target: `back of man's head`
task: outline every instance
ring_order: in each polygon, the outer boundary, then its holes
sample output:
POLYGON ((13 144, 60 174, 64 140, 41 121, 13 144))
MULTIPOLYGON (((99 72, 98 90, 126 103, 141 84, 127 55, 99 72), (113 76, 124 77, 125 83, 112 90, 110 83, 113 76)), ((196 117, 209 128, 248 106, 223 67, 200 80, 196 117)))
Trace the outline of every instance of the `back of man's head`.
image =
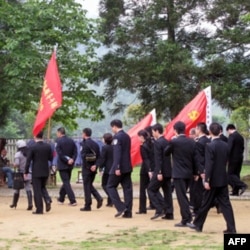
POLYGON ((231 130, 235 130, 236 128, 234 124, 228 124, 226 128, 226 131, 231 130))
POLYGON ((161 124, 157 123, 156 124, 152 126, 152 130, 157 131, 160 133, 158 134, 163 134, 163 126, 161 124))
POLYGON ((175 123, 173 127, 174 129, 177 133, 178 134, 185 134, 185 131, 186 127, 185 123, 181 122, 183 121, 179 121, 175 123))
POLYGON ((220 128, 221 125, 217 123, 211 123, 209 127, 210 133, 214 136, 219 136, 219 135, 221 131, 221 126, 220 128))
POLYGON ((111 121, 110 124, 111 127, 115 127, 119 128, 119 129, 123 127, 122 121, 118 119, 115 119, 111 121))
POLYGON ((64 127, 61 127, 57 129, 57 133, 58 131, 61 135, 65 135, 66 133, 66 132, 64 127))
POLYGON ((89 128, 85 128, 84 127, 83 132, 85 135, 85 136, 90 137, 91 137, 92 133, 92 130, 89 128))
POLYGON ((43 137, 43 131, 41 131, 38 133, 37 134, 35 137, 38 139, 42 139, 43 137))

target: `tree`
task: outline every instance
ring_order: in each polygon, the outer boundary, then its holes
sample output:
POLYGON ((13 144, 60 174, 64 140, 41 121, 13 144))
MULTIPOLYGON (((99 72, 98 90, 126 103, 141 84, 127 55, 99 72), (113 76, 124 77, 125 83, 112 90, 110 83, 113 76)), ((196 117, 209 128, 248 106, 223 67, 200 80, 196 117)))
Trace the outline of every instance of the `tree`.
MULTIPOLYGON (((234 109, 242 105, 249 99, 249 87, 250 61, 246 51, 249 40, 249 30, 246 25, 240 21, 240 15, 250 9, 247 0, 228 1, 216 0, 212 1, 196 0, 191 1, 183 0, 158 0, 154 1, 148 0, 100 0, 100 14, 102 21, 100 32, 104 35, 104 43, 108 50, 101 60, 98 73, 100 82, 104 81, 106 85, 105 90, 106 101, 112 102, 120 88, 136 94, 146 114, 151 108, 156 108, 159 118, 162 113, 164 118, 172 118, 205 86, 212 85, 213 97, 223 108, 234 109), (239 34, 243 40, 237 39, 239 34)), ((125 106, 119 104, 118 111, 125 106)))
MULTIPOLYGON (((241 107, 233 111, 232 115, 231 116, 231 120, 235 125, 240 134, 245 138, 245 159, 248 160, 249 158, 249 151, 250 133, 250 107, 249 105, 247 106, 241 107)), ((249 103, 250 105, 250 100, 249 103)))
POLYGON ((56 0, 52 1, 40 0, 16 1, 10 1, 0 0, 0 17, 1 15, 0 28, 0 79, 1 83, 0 100, 0 112, 1 116, 0 125, 4 125, 11 110, 16 109, 23 113, 27 111, 31 111, 35 114, 38 107, 45 71, 53 49, 56 44, 58 45, 57 54, 57 59, 60 76, 63 84, 63 105, 55 114, 53 119, 62 122, 70 127, 76 127, 75 117, 89 118, 96 120, 103 118, 103 113, 100 108, 103 98, 97 95, 95 90, 90 85, 93 81, 93 69, 96 63, 96 56, 95 49, 98 45, 97 41, 96 26, 95 22, 86 18, 86 11, 82 9, 81 5, 72 0, 56 0))

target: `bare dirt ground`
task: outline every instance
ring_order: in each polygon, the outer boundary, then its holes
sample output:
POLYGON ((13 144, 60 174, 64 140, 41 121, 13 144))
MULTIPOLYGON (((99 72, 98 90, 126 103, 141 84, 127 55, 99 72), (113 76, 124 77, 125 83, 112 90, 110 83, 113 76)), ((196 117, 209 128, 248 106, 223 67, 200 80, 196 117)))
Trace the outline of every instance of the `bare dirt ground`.
MULTIPOLYGON (((47 241, 55 242, 66 241, 83 241, 90 237, 99 237, 106 234, 113 234, 118 231, 127 229, 136 228, 141 232, 152 230, 171 230, 184 233, 191 236, 197 234, 188 228, 177 228, 173 225, 180 221, 180 217, 179 208, 176 199, 174 200, 175 218, 172 222, 160 219, 153 221, 149 219, 155 212, 150 210, 146 215, 138 215, 134 214, 132 219, 114 218, 116 211, 114 207, 110 208, 105 206, 106 201, 104 201, 104 205, 101 209, 96 209, 96 202, 93 201, 92 212, 82 212, 79 210, 83 203, 83 199, 78 197, 78 206, 72 208, 66 204, 62 205, 58 205, 54 197, 51 211, 42 215, 34 215, 29 211, 26 210, 27 206, 27 201, 25 196, 20 198, 18 205, 16 209, 11 209, 9 206, 13 197, 8 197, 0 196, 0 249, 23 249, 22 244, 26 240, 39 239, 40 242, 47 241), (10 242, 12 247, 6 248, 6 241, 10 242), (13 246, 13 241, 19 242, 17 244, 13 246)), ((214 243, 223 245, 223 235, 222 231, 226 228, 223 216, 216 213, 215 209, 211 209, 204 227, 204 231, 200 234, 208 235, 214 243)), ((238 233, 250 233, 249 225, 250 205, 249 200, 233 200, 232 203, 234 211, 238 233)), ((133 212, 135 213, 138 209, 138 199, 134 199, 133 212)))

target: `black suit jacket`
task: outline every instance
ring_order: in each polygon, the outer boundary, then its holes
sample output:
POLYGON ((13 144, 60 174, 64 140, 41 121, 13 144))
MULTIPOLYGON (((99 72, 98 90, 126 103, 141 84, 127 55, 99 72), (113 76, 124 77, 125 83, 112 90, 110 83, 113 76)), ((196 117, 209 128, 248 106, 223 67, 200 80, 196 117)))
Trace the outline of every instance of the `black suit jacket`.
POLYGON ((154 147, 153 149, 154 145, 153 143, 144 142, 140 147, 140 152, 142 159, 142 161, 140 173, 142 175, 148 175, 148 172, 150 172, 154 170, 154 147))
POLYGON ((227 185, 227 175, 226 166, 228 158, 228 147, 227 143, 218 138, 212 140, 212 142, 207 144, 205 150, 205 181, 209 183, 211 187, 222 187, 227 185))
POLYGON ((77 148, 75 142, 70 138, 66 136, 61 136, 63 137, 58 138, 56 144, 56 150, 58 157, 57 162, 57 166, 58 170, 63 170, 71 168, 73 168, 74 164, 73 165, 69 165, 68 163, 68 159, 71 158, 75 161, 77 157, 77 148))
POLYGON ((28 153, 25 169, 25 173, 28 174, 29 172, 29 168, 32 161, 32 178, 47 177, 49 176, 49 161, 52 161, 53 157, 53 154, 52 149, 50 145, 42 141, 39 141, 35 143, 29 148, 28 153))
POLYGON ((99 160, 100 154, 100 150, 99 145, 95 141, 90 138, 86 139, 85 138, 82 142, 82 148, 81 152, 82 160, 82 173, 85 174, 94 173, 90 170, 91 166, 96 165, 97 161, 99 160), (93 151, 94 151, 96 155, 96 161, 90 162, 86 161, 86 155, 89 154, 93 154, 92 150, 93 151))
POLYGON ((223 134, 220 134, 219 138, 225 142, 228 142, 228 138, 223 134))
POLYGON ((236 162, 241 161, 243 160, 244 146, 244 139, 236 130, 234 133, 230 134, 228 139, 229 155, 229 163, 232 162, 236 162))
POLYGON ((171 140, 169 144, 165 149, 165 154, 168 155, 172 154, 173 162, 173 178, 177 178, 188 179, 192 178, 192 176, 197 174, 197 170, 195 162, 195 141, 192 139, 188 138, 184 135, 179 135, 179 136, 171 140))
POLYGON ((210 142, 211 140, 204 135, 199 138, 198 139, 196 142, 195 162, 196 165, 197 163, 198 173, 199 174, 203 174, 205 169, 205 148, 206 144, 210 142))
POLYGON ((154 173, 158 174, 162 174, 164 177, 171 178, 172 174, 172 169, 170 156, 165 154, 164 149, 169 146, 169 141, 167 140, 162 136, 161 137, 157 139, 154 143, 154 152, 155 164, 155 168, 154 173))
POLYGON ((113 162, 113 145, 104 145, 101 150, 100 158, 97 161, 96 165, 100 170, 104 169, 104 173, 107 174, 108 174, 112 166, 113 162))
POLYGON ((121 130, 113 136, 113 154, 114 158, 112 166, 110 172, 110 174, 115 174, 115 171, 119 169, 122 173, 128 173, 132 172, 131 155, 130 156, 131 144, 131 139, 127 133, 126 133, 122 130, 121 130))

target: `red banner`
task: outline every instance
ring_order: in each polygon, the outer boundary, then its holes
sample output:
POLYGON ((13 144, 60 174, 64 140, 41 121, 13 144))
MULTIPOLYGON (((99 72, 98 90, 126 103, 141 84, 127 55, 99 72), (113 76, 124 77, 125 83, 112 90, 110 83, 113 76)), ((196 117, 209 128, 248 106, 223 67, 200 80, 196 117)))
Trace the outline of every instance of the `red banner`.
POLYGON ((142 159, 141 158, 140 151, 140 147, 141 143, 137 134, 140 130, 144 129, 149 126, 154 125, 156 122, 156 115, 155 110, 153 110, 138 123, 127 132, 128 134, 131 138, 131 158, 132 166, 136 166, 136 165, 141 163, 142 159))
POLYGON ((175 134, 174 133, 173 125, 178 121, 183 121, 186 125, 186 134, 188 135, 191 128, 192 128, 196 127, 197 123, 201 122, 205 122, 208 126, 211 122, 211 87, 208 87, 200 92, 195 98, 184 107, 181 111, 166 127, 164 135, 166 139, 170 140, 175 134))
POLYGON ((45 125, 47 120, 52 116, 56 109, 60 107, 62 103, 62 94, 61 83, 58 71, 56 60, 56 55, 54 51, 48 64, 43 85, 39 108, 37 114, 35 122, 33 128, 33 133, 34 137, 38 133, 43 129, 45 125))

